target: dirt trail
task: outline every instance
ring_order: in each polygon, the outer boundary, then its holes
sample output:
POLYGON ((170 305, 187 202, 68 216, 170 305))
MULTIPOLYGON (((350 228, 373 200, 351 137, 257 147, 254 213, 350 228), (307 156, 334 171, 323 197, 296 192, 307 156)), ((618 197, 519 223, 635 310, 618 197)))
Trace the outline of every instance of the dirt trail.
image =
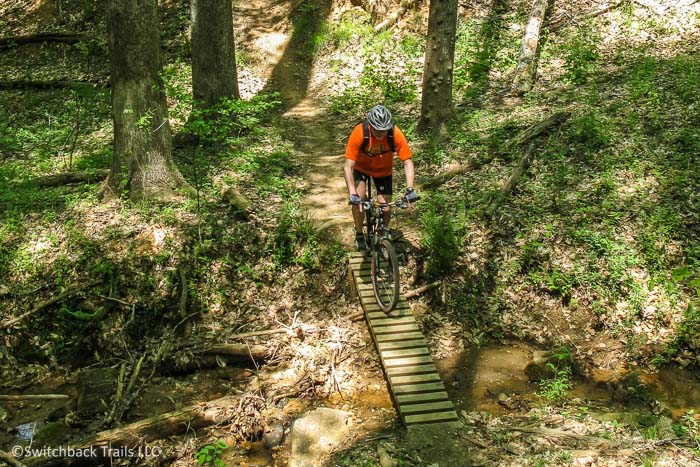
POLYGON ((293 138, 300 162, 307 169, 304 175, 306 195, 303 199, 302 206, 318 227, 324 228, 332 228, 341 242, 350 244, 352 221, 349 207, 347 203, 347 191, 343 176, 344 147, 335 142, 338 129, 324 117, 325 111, 319 103, 307 97, 284 114, 289 124, 289 131, 293 138))
POLYGON ((352 124, 340 125, 332 120, 321 102, 310 95, 309 88, 318 86, 318 82, 312 84, 315 72, 310 47, 310 42, 321 23, 330 13, 331 1, 320 0, 311 8, 295 8, 291 3, 281 3, 270 0, 253 0, 244 4, 237 4, 235 13, 236 27, 236 38, 241 49, 253 57, 255 72, 265 83, 258 92, 277 91, 287 110, 284 114, 284 124, 289 140, 293 143, 299 166, 303 167, 304 189, 306 194, 302 200, 302 208, 319 228, 332 230, 339 240, 350 246, 352 221, 342 169, 344 161, 344 147, 340 141, 345 139, 352 124))

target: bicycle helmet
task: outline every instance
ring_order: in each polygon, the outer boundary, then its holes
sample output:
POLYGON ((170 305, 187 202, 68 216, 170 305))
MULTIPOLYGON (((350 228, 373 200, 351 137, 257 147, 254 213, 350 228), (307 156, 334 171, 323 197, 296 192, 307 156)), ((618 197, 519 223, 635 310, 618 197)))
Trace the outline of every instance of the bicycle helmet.
POLYGON ((376 130, 381 131, 388 130, 393 127, 392 115, 388 109, 382 105, 375 105, 369 112, 367 116, 368 123, 376 130))

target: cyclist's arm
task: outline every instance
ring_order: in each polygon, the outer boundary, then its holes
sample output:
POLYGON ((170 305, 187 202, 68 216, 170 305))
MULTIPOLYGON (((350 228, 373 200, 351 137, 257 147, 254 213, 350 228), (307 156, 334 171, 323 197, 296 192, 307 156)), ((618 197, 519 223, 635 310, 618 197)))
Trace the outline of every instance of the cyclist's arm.
POLYGON ((414 187, 415 170, 414 165, 410 158, 403 161, 407 186, 408 187, 414 187))
POLYGON ((346 184, 348 189, 349 195, 357 194, 356 187, 355 187, 353 171, 355 166, 355 161, 347 158, 344 167, 344 176, 346 184))

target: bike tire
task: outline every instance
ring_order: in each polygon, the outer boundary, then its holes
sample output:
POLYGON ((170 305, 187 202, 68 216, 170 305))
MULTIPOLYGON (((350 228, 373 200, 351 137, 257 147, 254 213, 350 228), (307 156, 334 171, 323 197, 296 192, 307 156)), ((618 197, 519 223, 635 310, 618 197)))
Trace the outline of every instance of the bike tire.
POLYGON ((371 268, 371 275, 373 288, 376 300, 381 310, 387 313, 393 310, 396 306, 398 301, 400 284, 399 269, 397 257, 394 247, 389 240, 383 238, 378 240, 372 249, 371 268))

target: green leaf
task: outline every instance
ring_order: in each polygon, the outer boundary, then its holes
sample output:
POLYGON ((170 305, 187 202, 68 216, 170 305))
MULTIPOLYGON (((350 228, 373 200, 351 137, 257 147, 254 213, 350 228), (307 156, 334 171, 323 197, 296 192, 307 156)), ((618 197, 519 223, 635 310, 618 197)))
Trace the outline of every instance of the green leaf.
POLYGON ((686 279, 692 275, 687 266, 682 266, 684 267, 678 268, 676 269, 671 272, 672 279, 676 282, 680 282, 686 279))

